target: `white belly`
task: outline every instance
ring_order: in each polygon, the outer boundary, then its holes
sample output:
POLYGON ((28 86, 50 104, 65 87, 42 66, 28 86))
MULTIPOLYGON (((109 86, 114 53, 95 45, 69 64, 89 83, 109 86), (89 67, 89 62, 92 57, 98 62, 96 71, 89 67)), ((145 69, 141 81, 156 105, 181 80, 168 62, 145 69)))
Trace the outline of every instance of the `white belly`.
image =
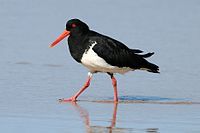
POLYGON ((121 68, 116 66, 112 66, 106 62, 103 58, 99 57, 92 49, 96 43, 96 41, 89 49, 89 50, 84 53, 81 60, 82 64, 86 67, 92 72, 103 72, 118 73, 123 74, 131 70, 134 70, 128 67, 123 67, 121 68))

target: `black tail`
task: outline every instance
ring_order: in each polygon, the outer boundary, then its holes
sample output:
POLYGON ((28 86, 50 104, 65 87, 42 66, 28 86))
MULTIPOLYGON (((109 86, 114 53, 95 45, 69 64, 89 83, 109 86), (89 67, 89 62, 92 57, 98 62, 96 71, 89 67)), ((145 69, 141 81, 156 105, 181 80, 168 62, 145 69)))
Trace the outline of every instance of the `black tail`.
POLYGON ((144 59, 142 60, 144 61, 142 67, 141 65, 141 69, 146 70, 149 72, 156 73, 161 73, 159 71, 159 67, 156 65, 147 61, 147 60, 143 58, 146 58, 151 57, 154 53, 155 52, 151 52, 146 54, 141 55, 143 54, 137 54, 144 59))
POLYGON ((161 73, 159 71, 159 67, 156 65, 149 62, 148 62, 146 66, 148 72, 157 73, 161 73))

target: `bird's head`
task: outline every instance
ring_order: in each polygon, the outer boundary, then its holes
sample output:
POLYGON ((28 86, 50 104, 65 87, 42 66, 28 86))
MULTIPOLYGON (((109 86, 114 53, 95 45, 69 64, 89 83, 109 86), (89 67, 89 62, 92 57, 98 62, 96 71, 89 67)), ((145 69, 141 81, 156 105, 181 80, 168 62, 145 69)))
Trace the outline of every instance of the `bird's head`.
POLYGON ((78 19, 73 19, 69 20, 66 24, 66 28, 63 33, 59 34, 61 35, 48 47, 54 47, 56 45, 62 40, 66 37, 70 35, 79 35, 84 34, 89 31, 89 29, 88 25, 78 19))

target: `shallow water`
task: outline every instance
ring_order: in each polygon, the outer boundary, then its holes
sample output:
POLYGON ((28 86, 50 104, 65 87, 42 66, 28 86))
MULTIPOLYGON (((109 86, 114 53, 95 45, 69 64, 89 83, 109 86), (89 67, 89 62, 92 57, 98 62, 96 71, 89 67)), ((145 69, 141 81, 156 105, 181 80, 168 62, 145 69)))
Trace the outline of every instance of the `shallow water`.
POLYGON ((67 1, 62 0, 58 2, 54 1, 28 1, 0 0, 1 27, 0 38, 0 96, 0 131, 6 133, 21 132, 94 132, 152 132, 156 133, 161 132, 181 132, 188 132, 193 133, 200 132, 200 94, 200 64, 198 50, 200 41, 199 37, 200 33, 200 2, 196 0, 186 1, 175 0, 163 1, 156 0, 144 1, 105 1, 105 0, 93 2, 89 0, 81 1, 67 1), (148 52, 154 51, 155 55, 148 60, 159 65, 161 70, 161 74, 154 74, 138 71, 129 73, 125 75, 116 75, 118 82, 120 103, 116 104, 112 103, 113 95, 113 90, 109 76, 102 74, 95 74, 92 80, 91 86, 80 96, 77 103, 60 104, 57 99, 64 97, 69 97, 77 91, 85 81, 87 74, 87 70, 72 59, 70 55, 65 41, 61 42, 58 46, 52 49, 48 48, 49 44, 65 29, 65 21, 75 17, 80 18, 89 24, 92 29, 120 40, 131 48, 138 48, 148 52))

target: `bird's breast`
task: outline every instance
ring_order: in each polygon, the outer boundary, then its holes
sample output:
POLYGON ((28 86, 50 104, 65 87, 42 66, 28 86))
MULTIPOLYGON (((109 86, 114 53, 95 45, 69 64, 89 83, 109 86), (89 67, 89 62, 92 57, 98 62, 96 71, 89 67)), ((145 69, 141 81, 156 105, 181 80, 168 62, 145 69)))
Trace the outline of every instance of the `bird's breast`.
POLYGON ((69 49, 71 55, 77 62, 81 63, 81 59, 83 54, 84 53, 87 46, 83 45, 83 43, 81 43, 83 39, 77 39, 77 41, 75 37, 75 39, 70 36, 68 39, 68 43, 69 49))

